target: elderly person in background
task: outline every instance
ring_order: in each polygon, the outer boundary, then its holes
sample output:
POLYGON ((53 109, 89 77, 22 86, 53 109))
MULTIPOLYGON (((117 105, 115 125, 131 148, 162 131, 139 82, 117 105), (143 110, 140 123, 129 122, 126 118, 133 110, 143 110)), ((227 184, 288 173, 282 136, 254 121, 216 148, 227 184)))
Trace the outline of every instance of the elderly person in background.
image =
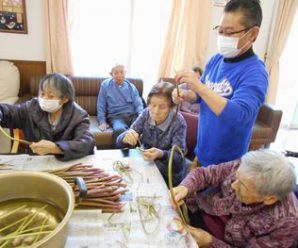
POLYGON ((92 153, 95 145, 95 142, 88 130, 90 124, 87 112, 74 102, 75 94, 72 82, 64 75, 57 73, 46 75, 39 84, 39 97, 18 105, 0 104, 0 125, 9 128, 18 128, 22 129, 26 140, 32 142, 27 152, 41 155, 53 154, 59 159, 65 161, 82 157, 92 153))
MULTIPOLYGON (((200 106, 200 104, 198 103, 191 103, 187 101, 183 101, 180 106, 180 110, 186 112, 187 112, 195 114, 199 114, 200 106)), ((202 77, 203 71, 200 66, 196 66, 192 68, 192 70, 197 77, 198 78, 202 77)), ((188 90, 190 88, 186 85, 188 84, 183 84, 179 86, 181 87, 179 88, 188 90)))
POLYGON ((129 80, 125 79, 125 71, 123 65, 117 65, 112 68, 111 73, 112 78, 109 78, 103 81, 99 93, 97 107, 98 116, 99 128, 103 131, 112 126, 113 130, 113 136, 115 143, 117 138, 120 134, 128 129, 132 123, 138 116, 142 112, 143 108, 142 101, 136 88, 129 80))
MULTIPOLYGON (((180 113, 176 113, 171 96, 174 86, 173 84, 166 82, 155 84, 148 95, 147 102, 148 106, 133 124, 130 129, 119 136, 117 140, 117 144, 119 147, 136 146, 142 143, 143 149, 143 156, 145 160, 154 161, 167 184, 168 182, 168 164, 171 147, 176 144, 180 147, 183 152, 185 151, 186 129, 186 124, 184 118, 180 113)), ((186 175, 186 166, 185 161, 178 152, 175 152, 173 162, 173 185, 178 185, 186 175)))
POLYGON ((178 202, 184 199, 192 213, 197 212, 191 218, 192 225, 200 226, 198 219, 200 218, 201 227, 207 230, 188 226, 189 230, 197 241, 200 247, 251 247, 255 248, 276 247, 280 248, 293 247, 297 247, 298 231, 298 201, 293 193, 295 186, 296 180, 292 164, 283 156, 276 152, 268 150, 250 151, 239 160, 215 165, 204 168, 196 168, 186 177, 178 187, 174 188, 175 199, 178 202))

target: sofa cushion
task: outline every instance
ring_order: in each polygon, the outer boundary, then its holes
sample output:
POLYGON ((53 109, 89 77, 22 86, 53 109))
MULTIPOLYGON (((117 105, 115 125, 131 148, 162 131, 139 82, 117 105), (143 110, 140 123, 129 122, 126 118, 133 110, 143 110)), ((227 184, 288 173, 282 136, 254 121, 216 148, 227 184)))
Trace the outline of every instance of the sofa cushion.
POLYGON ((101 83, 104 79, 99 77, 98 78, 86 77, 81 77, 69 76, 69 78, 72 82, 74 86, 75 90, 77 96, 97 96, 98 95, 101 83))
POLYGON ((257 119, 253 128, 252 138, 255 139, 267 139, 269 144, 272 141, 268 140, 271 136, 272 132, 272 128, 258 120, 257 119))
POLYGON ((93 95, 89 96, 77 96, 75 97, 75 101, 84 109, 87 111, 90 116, 97 116, 97 96, 92 96, 93 95))
POLYGON ((114 141, 113 140, 112 133, 113 135, 112 129, 109 129, 105 131, 101 131, 98 126, 99 126, 96 116, 89 116, 90 120, 90 131, 91 133, 94 137, 96 144, 97 148, 101 148, 106 149, 113 148, 114 141))
POLYGON ((18 100, 17 99, 20 86, 20 76, 18 68, 12 63, 8 61, 0 61, 0 101, 4 101, 9 98, 13 98, 12 101, 18 100))

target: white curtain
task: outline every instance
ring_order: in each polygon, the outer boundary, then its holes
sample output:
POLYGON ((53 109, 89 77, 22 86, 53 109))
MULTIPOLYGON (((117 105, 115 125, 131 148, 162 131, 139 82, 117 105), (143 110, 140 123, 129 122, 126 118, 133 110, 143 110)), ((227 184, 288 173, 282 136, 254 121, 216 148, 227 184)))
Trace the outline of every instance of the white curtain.
POLYGON ((167 37, 165 43, 159 71, 159 78, 168 77, 174 77, 177 70, 188 69, 198 65, 203 68, 205 66, 206 54, 208 47, 208 42, 212 5, 212 1, 208 0, 173 0, 173 3, 171 17, 168 29, 167 37))
POLYGON ((266 66, 268 70, 270 79, 268 92, 266 101, 269 103, 274 104, 276 100, 278 84, 279 82, 279 61, 282 54, 287 41, 293 20, 294 19, 298 4, 298 0, 283 0, 278 2, 278 7, 275 25, 273 32, 271 45, 268 49, 266 62, 266 66))
POLYGON ((68 10, 70 0, 46 0, 46 13, 47 47, 47 52, 46 67, 47 73, 58 72, 70 75, 73 74, 72 62, 70 46, 69 39, 69 8, 68 10))

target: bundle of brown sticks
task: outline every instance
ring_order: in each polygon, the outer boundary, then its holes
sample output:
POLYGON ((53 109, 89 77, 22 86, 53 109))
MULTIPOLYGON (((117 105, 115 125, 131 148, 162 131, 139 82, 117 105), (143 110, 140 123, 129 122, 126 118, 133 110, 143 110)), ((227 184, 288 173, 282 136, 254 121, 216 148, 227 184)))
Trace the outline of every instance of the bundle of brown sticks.
POLYGON ((94 208, 101 209, 103 213, 117 213, 122 211, 122 207, 123 205, 120 201, 121 195, 125 194, 128 190, 122 176, 117 174, 111 175, 102 169, 93 167, 92 165, 86 165, 79 163, 81 164, 76 164, 66 169, 57 170, 49 173, 51 173, 58 176, 65 180, 73 188, 76 200, 76 207, 90 208, 94 208), (87 187, 87 193, 84 198, 80 198, 79 195, 80 193, 79 188, 74 182, 76 177, 80 177, 83 178, 87 187))

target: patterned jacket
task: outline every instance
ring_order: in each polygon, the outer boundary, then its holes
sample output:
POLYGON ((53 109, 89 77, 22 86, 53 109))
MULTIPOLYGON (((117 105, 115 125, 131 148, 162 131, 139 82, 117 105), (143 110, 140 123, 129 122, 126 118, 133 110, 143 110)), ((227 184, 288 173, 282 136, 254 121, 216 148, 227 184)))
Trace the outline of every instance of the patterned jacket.
POLYGON ((261 204, 252 206, 244 205, 237 199, 234 191, 231 187, 231 183, 235 180, 235 173, 240 164, 240 160, 224 163, 203 168, 198 168, 194 170, 185 178, 181 184, 187 187, 189 191, 187 202, 188 207, 194 212, 200 208, 208 214, 216 216, 228 215, 230 218, 226 224, 225 228, 224 239, 223 241, 214 238, 211 247, 244 247, 259 248, 274 247, 279 248, 294 247, 298 239, 298 201, 293 193, 289 194, 286 198, 270 206, 261 204), (202 191, 208 187, 208 190, 202 191))
MULTIPOLYGON (((179 112, 176 117, 176 111, 172 110, 169 114, 166 120, 160 125, 156 126, 154 121, 151 119, 148 108, 146 108, 131 126, 131 129, 133 129, 140 135, 140 139, 146 150, 153 147, 163 150, 163 157, 154 161, 161 173, 166 182, 168 182, 168 163, 170 155, 170 151, 173 145, 175 144, 179 146, 183 152, 185 152, 186 128, 186 123, 183 117, 179 112)), ((173 185, 178 185, 186 175, 186 168, 185 161, 176 150, 174 154, 173 165, 173 185)), ((125 146, 122 141, 126 133, 123 133, 117 137, 117 147, 125 146)))

